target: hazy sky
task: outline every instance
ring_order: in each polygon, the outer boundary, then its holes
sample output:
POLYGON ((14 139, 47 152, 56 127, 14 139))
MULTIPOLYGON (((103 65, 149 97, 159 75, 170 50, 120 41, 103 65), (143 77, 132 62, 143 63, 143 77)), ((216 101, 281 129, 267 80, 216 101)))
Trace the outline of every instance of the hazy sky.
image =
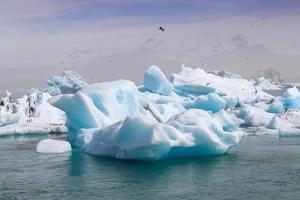
POLYGON ((138 82, 142 81, 144 71, 149 65, 154 64, 160 66, 167 75, 180 69, 180 65, 184 64, 194 67, 201 67, 207 70, 226 70, 240 73, 245 77, 253 75, 257 70, 271 67, 280 71, 285 80, 300 81, 300 76, 298 72, 300 60, 300 1, 293 0, 199 0, 32 0, 8 0, 0 2, 0 90, 20 88, 36 87, 42 84, 47 77, 53 74, 59 74, 63 71, 69 69, 80 71, 88 80, 97 81, 105 81, 120 78, 130 79, 138 82), (158 26, 164 26, 167 30, 163 33, 158 30, 158 26))

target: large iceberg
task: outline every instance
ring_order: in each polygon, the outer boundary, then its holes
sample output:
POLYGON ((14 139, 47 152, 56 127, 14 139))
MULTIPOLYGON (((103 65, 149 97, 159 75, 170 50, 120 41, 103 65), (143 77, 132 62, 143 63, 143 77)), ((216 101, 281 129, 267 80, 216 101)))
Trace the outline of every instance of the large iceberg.
MULTIPOLYGON (((201 69, 195 69, 183 67, 181 71, 172 75, 170 82, 157 66, 150 66, 144 76, 143 84, 139 86, 128 80, 119 80, 108 82, 87 84, 78 73, 67 71, 61 76, 52 77, 47 82, 48 86, 42 91, 30 90, 25 96, 14 101, 9 93, 0 101, 0 135, 17 134, 33 134, 57 132, 67 132, 70 144, 90 154, 125 159, 148 160, 156 160, 177 157, 215 155, 224 154, 233 146, 239 142, 242 136, 257 130, 262 133, 270 133, 282 136, 300 136, 300 93, 297 88, 289 88, 281 97, 275 97, 263 91, 266 81, 262 79, 257 82, 244 79, 234 74, 228 73, 208 73, 201 69)), ((43 145, 44 151, 53 151, 52 144, 59 144, 52 141, 43 145)))
MULTIPOLYGON (((180 73, 171 75, 171 83, 157 66, 151 66, 145 73, 143 86, 137 87, 132 81, 123 80, 87 85, 74 94, 65 94, 54 97, 50 100, 52 104, 65 112, 68 118, 68 137, 71 144, 90 154, 113 157, 121 159, 156 160, 175 157, 190 156, 212 155, 225 154, 229 148, 236 144, 245 133, 238 128, 242 125, 251 128, 260 128, 266 130, 276 130, 278 134, 282 134, 283 126, 279 126, 277 118, 288 108, 285 100, 298 98, 296 92, 289 92, 295 95, 283 95, 283 97, 275 97, 264 92, 252 82, 239 77, 229 78, 207 73, 201 69, 183 68, 180 73)), ((294 128, 295 122, 291 123, 294 128)))
POLYGON ((230 147, 239 142, 243 133, 239 131, 234 121, 228 121, 230 117, 225 117, 226 120, 222 119, 219 115, 215 116, 202 110, 196 109, 192 109, 176 115, 165 123, 159 123, 153 118, 142 115, 135 117, 127 117, 126 119, 101 129, 81 129, 77 142, 84 151, 91 154, 96 155, 113 157, 121 159, 156 160, 174 157, 213 155, 224 154, 230 147))
POLYGON ((227 96, 219 96, 220 94, 213 93, 206 96, 198 97, 212 106, 207 105, 206 111, 195 103, 195 106, 188 106, 187 101, 193 102, 190 97, 180 96, 170 91, 170 93, 162 92, 170 83, 158 68, 152 66, 146 73, 145 79, 150 78, 156 86, 156 89, 150 88, 151 84, 144 80, 144 88, 147 90, 138 90, 133 82, 124 80, 94 84, 84 87, 75 94, 70 94, 58 95, 50 100, 51 104, 57 107, 65 112, 68 118, 68 125, 69 129, 68 136, 69 140, 73 146, 79 147, 89 154, 113 157, 123 159, 154 160, 176 157, 189 156, 217 155, 226 153, 228 149, 238 142, 243 134, 239 129, 240 124, 244 122, 224 111, 224 109, 233 108, 237 103, 237 99, 227 96), (218 102, 220 105, 213 105, 218 102), (213 98, 214 102, 210 102, 213 98), (147 92, 148 89, 151 93, 147 92))

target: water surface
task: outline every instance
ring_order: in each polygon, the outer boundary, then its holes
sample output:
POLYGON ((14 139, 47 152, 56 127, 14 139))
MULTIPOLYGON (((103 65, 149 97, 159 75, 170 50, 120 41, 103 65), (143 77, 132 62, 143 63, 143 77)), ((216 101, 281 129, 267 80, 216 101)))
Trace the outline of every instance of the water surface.
POLYGON ((163 199, 241 199, 246 200, 261 199, 299 199, 300 193, 300 138, 281 138, 266 136, 250 136, 244 138, 240 144, 230 150, 229 154, 222 156, 164 160, 150 163, 146 162, 123 161, 87 155, 78 150, 64 154, 39 154, 35 152, 36 143, 43 137, 22 137, 0 138, 0 199, 128 199, 132 200, 163 199))

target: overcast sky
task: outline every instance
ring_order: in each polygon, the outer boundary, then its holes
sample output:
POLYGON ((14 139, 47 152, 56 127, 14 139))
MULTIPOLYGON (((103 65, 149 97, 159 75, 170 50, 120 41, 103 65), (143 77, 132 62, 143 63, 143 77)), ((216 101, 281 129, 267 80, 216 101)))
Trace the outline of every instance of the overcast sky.
POLYGON ((67 69, 77 70, 89 80, 94 81, 106 81, 121 78, 131 79, 139 83, 142 79, 144 70, 151 64, 155 64, 162 68, 167 75, 180 69, 181 63, 194 67, 201 67, 207 70, 225 70, 239 73, 246 77, 254 74, 257 70, 272 67, 280 72, 286 80, 300 81, 300 76, 297 72, 300 60, 300 1, 292 0, 198 0, 25 0, 7 0, 0 3, 0 90, 33 87, 37 87, 42 84, 47 77, 53 74, 58 74, 67 69), (164 26, 166 31, 162 32, 158 30, 158 26, 164 26))

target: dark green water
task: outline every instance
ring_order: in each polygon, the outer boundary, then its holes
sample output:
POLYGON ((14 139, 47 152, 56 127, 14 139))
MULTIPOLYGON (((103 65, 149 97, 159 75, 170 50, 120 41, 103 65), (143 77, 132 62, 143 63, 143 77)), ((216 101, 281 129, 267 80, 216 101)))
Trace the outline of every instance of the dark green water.
POLYGON ((214 157, 179 159, 168 160, 150 163, 140 162, 129 162, 111 159, 107 159, 90 156, 75 150, 71 153, 55 155, 51 154, 35 154, 36 143, 42 138, 33 137, 17 138, 0 138, 0 199, 128 199, 132 200, 163 199, 231 199, 248 200, 259 199, 288 199, 295 200, 300 198, 300 138, 280 139, 273 137, 262 137, 250 136, 244 138, 240 144, 231 150, 227 155, 214 157))

